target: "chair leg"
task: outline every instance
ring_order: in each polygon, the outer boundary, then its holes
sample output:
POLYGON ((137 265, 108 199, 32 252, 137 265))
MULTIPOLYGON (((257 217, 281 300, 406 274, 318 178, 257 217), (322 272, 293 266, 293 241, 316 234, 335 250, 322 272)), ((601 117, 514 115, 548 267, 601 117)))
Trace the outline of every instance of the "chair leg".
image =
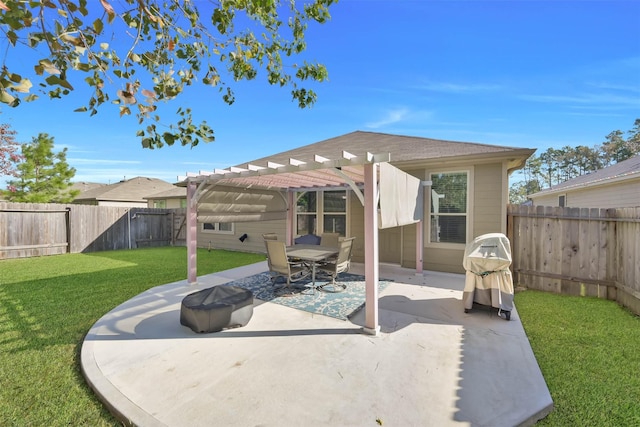
POLYGON ((346 286, 345 284, 337 283, 336 281, 337 275, 331 275, 331 282, 324 284, 317 288, 321 290, 330 293, 335 293, 342 292, 346 290, 346 286))

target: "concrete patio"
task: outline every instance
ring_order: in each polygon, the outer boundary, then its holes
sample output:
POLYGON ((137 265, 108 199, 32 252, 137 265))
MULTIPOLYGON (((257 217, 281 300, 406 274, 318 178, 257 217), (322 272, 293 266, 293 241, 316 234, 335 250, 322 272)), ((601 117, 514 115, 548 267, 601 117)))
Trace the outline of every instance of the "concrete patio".
MULTIPOLYGON (((552 400, 515 309, 509 322, 498 317, 495 310, 475 310, 465 314, 462 305, 463 275, 429 272, 416 276, 415 271, 381 264, 379 277, 395 280, 379 296, 380 335, 374 337, 362 334, 364 310, 346 321, 255 300, 253 317, 247 326, 210 334, 197 334, 179 324, 180 302, 188 293, 268 270, 265 262, 200 277, 197 285, 187 285, 185 281, 159 286, 135 297, 105 315, 89 331, 82 346, 81 364, 86 380, 114 414, 132 424, 143 426, 500 426, 532 425, 553 409, 552 400)), ((362 273, 364 266, 355 264, 350 272, 362 273)))

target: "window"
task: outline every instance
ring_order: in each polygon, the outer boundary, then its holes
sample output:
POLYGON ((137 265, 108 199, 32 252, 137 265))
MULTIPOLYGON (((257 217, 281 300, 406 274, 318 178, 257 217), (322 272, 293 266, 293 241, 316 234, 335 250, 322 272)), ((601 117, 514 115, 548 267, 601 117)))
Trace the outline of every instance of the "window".
POLYGON ((451 173, 432 173, 430 178, 432 182, 430 217, 430 243, 454 243, 465 244, 467 240, 468 190, 468 172, 455 172, 451 173))
POLYGON ((204 232, 224 234, 234 234, 234 223, 202 223, 202 229, 204 232))
POLYGON ((558 206, 561 207, 565 207, 566 201, 566 196, 564 195, 558 197, 558 206))
POLYGON ((187 206, 187 200, 185 199, 180 199, 180 208, 186 208, 187 206))
POLYGON ((166 200, 154 200, 153 205, 154 208, 166 208, 166 200))
POLYGON ((337 232, 342 236, 346 236, 347 200, 347 191, 328 191, 324 192, 310 192, 298 193, 297 203, 296 224, 296 235, 317 234, 321 234, 325 232, 337 232))

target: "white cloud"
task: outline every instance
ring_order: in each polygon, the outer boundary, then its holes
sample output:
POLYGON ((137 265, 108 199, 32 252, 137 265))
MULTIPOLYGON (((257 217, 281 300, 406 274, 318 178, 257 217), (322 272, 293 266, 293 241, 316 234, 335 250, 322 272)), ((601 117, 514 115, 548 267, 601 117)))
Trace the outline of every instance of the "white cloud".
POLYGON ((113 164, 117 165, 122 164, 141 164, 141 161, 133 160, 123 160, 119 159, 115 160, 107 159, 99 159, 77 158, 67 158, 68 163, 85 164, 89 164, 104 165, 113 164))
POLYGON ((404 108, 400 108, 402 109, 397 109, 386 112, 383 118, 373 122, 369 122, 365 124, 366 127, 376 129, 393 124, 403 121, 409 113, 408 109, 404 108))
POLYGON ((577 106, 587 106, 595 108, 617 108, 640 107, 640 99, 636 96, 628 96, 610 93, 603 93, 599 94, 589 93, 583 93, 575 95, 531 95, 527 94, 521 95, 518 98, 528 101, 547 103, 568 104, 574 104, 577 106))
POLYGON ((429 91, 460 94, 465 93, 489 92, 501 90, 503 86, 492 84, 464 84, 445 82, 428 82, 416 86, 416 89, 429 91))
POLYGON ((386 111, 383 116, 383 117, 375 121, 365 123, 365 127, 372 129, 378 129, 399 123, 416 122, 422 122, 430 120, 433 114, 430 111, 420 110, 413 111, 406 107, 402 107, 386 111))

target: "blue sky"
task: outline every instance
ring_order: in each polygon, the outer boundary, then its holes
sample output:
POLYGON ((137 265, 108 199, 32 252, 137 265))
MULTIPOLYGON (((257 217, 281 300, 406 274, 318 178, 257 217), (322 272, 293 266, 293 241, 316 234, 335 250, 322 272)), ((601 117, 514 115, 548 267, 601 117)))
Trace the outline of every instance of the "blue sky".
POLYGON ((135 135, 138 126, 134 118, 119 119, 114 109, 106 108, 93 117, 72 111, 83 103, 83 93, 76 93, 72 99, 26 103, 14 109, 2 105, 0 120, 12 126, 20 142, 28 142, 41 132, 54 136, 56 148, 68 147, 67 160, 77 169, 75 181, 114 183, 126 177, 147 176, 175 182, 178 175, 225 167, 358 130, 531 148, 543 151, 551 147, 601 144, 612 130, 629 131, 640 114, 640 1, 517 1, 342 0, 331 8, 332 21, 310 27, 304 58, 323 62, 329 70, 329 81, 314 87, 319 99, 314 108, 301 110, 293 103, 288 90, 269 86, 261 80, 236 85, 236 103, 227 107, 216 92, 192 91, 169 108, 174 112, 179 103, 193 108, 196 119, 205 119, 215 131, 216 141, 193 148, 176 146, 153 150, 143 149, 135 135))

